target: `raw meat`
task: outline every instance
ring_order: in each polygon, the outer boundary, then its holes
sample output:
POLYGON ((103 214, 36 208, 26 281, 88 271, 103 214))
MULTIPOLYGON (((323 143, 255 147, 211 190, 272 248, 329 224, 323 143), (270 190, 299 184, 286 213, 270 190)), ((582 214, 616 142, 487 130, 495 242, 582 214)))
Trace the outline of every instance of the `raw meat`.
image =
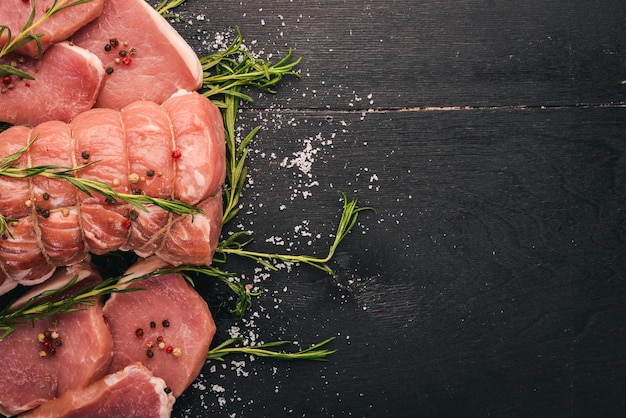
MULTIPOLYGON (((92 0, 85 3, 70 7, 59 12, 37 27, 30 33, 43 34, 39 39, 43 49, 47 49, 52 43, 68 39, 74 32, 94 19, 102 13, 104 0, 92 0)), ((27 22, 32 10, 30 1, 14 1, 2 0, 0 4, 0 13, 1 19, 0 24, 8 26, 14 37, 22 29, 27 22)), ((55 1, 51 0, 36 0, 34 21, 39 20, 55 1)), ((36 43, 31 41, 16 50, 20 53, 34 58, 38 56, 38 49, 36 43)), ((0 38, 0 46, 6 45, 8 32, 3 32, 0 38)), ((60 4, 70 4, 69 0, 56 0, 60 4)))
MULTIPOLYGON (((104 376, 110 364, 113 347, 113 341, 103 317, 101 305, 97 302, 92 306, 82 306, 84 309, 75 312, 60 314, 36 321, 32 324, 28 322, 17 326, 15 331, 0 343, 0 414, 13 415, 34 408, 43 402, 53 398, 66 391, 84 387, 104 376)), ((75 286, 83 286, 92 285, 100 280, 86 264, 80 264, 67 269, 60 269, 51 280, 45 283, 46 288, 58 288, 70 278, 76 275, 81 279, 75 286)), ((18 302, 16 306, 28 298, 44 290, 41 286, 18 302)))
POLYGON ((161 16, 144 0, 106 0, 102 15, 77 32, 72 38, 74 43, 87 49, 98 55, 105 66, 114 71, 106 77, 105 85, 97 101, 95 106, 119 109, 137 100, 149 100, 160 104, 179 89, 196 90, 202 85, 202 67, 198 58, 193 50, 168 22, 161 16), (125 51, 126 56, 120 58, 119 51, 125 51), (107 44, 112 46, 109 50, 104 50, 107 44))
POLYGON ((19 58, 13 55, 0 59, 0 64, 15 63, 17 68, 33 76, 36 80, 21 79, 15 75, 9 76, 11 80, 0 84, 0 120, 11 124, 32 125, 51 120, 57 120, 68 122, 77 115, 93 107, 102 87, 105 73, 102 63, 98 57, 85 49, 72 45, 67 42, 60 42, 50 47, 40 60, 28 58, 19 58))
MULTIPOLYGON (((173 396, 178 396, 190 385, 200 372, 216 329, 213 319, 206 303, 181 275, 169 274, 127 284, 129 288, 141 287, 147 289, 141 291, 115 294, 106 302, 104 310, 114 341, 114 354, 110 372, 115 372, 135 362, 141 362, 153 372, 155 376, 161 377, 172 390, 173 396)), ((142 262, 130 268, 128 279, 168 265, 155 257, 142 262)))
POLYGON ((189 217, 180 217, 174 220, 169 228, 169 234, 162 240, 160 248, 155 252, 157 256, 173 265, 182 264, 181 260, 188 264, 199 265, 210 264, 206 261, 212 260, 214 250, 213 246, 202 245, 202 240, 212 243, 218 243, 221 231, 222 198, 220 194, 215 194, 199 203, 198 207, 208 214, 220 214, 220 218, 201 215, 194 216, 193 220, 189 217))
MULTIPOLYGON (((30 191, 23 180, 0 176, 0 212, 5 218, 20 220, 8 223, 12 237, 5 232, 0 240, 0 269, 4 272, 5 279, 1 289, 7 291, 14 287, 17 281, 25 281, 30 285, 38 284, 51 276, 54 271, 54 266, 48 263, 41 251, 37 241, 37 234, 33 224, 32 207, 29 207, 30 191)), ((24 147, 26 139, 30 137, 32 129, 21 126, 15 126, 1 134, 0 147, 0 156, 6 156, 14 153, 24 147)), ((16 164, 23 166, 27 164, 27 157, 22 155, 16 164)))
POLYGON ((80 418, 84 417, 97 418, 123 417, 130 418, 158 417, 166 418, 170 416, 175 399, 163 380, 155 376, 145 367, 140 364, 133 364, 114 374, 109 375, 84 389, 66 392, 58 398, 45 403, 38 408, 20 416, 32 418, 40 417, 45 418, 57 417, 72 418, 80 418))
POLYGON ((200 208, 205 213, 182 216, 176 215, 147 204, 148 213, 126 204, 109 203, 99 194, 89 196, 62 179, 46 179, 39 176, 23 179, 0 177, 0 214, 7 218, 14 218, 0 242, 0 269, 5 277, 0 290, 12 287, 11 281, 32 285, 50 275, 56 266, 73 264, 84 259, 90 252, 100 254, 120 249, 135 251, 144 258, 155 254, 172 264, 210 264, 220 236, 222 212, 221 187, 225 177, 225 148, 223 124, 220 110, 200 93, 180 91, 176 93, 161 106, 148 102, 136 102, 118 112, 111 109, 96 108, 80 114, 69 124, 51 121, 32 128, 14 126, 0 134, 0 158, 14 153, 36 138, 32 146, 16 163, 21 167, 49 164, 74 167, 91 161, 94 165, 78 170, 77 178, 102 180, 119 193, 142 194, 165 199, 172 198, 200 208))
MULTIPOLYGON (((37 232, 40 238, 42 247, 47 259, 53 265, 71 265, 84 259, 87 253, 86 245, 83 239, 77 204, 78 200, 76 189, 66 181, 37 176, 31 179, 32 195, 31 200, 36 201, 39 209, 48 211, 49 217, 37 216, 37 232), (54 210, 54 208, 65 208, 65 210, 54 210)), ((74 166, 72 140, 72 133, 67 124, 57 121, 51 121, 40 124, 32 130, 31 136, 39 138, 31 146, 29 156, 31 166, 48 165, 74 166)))

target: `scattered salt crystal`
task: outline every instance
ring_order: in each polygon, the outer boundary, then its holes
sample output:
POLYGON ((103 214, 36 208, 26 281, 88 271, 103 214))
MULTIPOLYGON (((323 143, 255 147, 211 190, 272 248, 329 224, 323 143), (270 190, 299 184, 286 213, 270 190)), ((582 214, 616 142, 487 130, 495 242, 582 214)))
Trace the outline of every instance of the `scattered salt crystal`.
POLYGON ((225 388, 220 385, 216 384, 212 384, 214 385, 211 385, 211 390, 214 392, 219 393, 223 393, 225 392, 225 388))

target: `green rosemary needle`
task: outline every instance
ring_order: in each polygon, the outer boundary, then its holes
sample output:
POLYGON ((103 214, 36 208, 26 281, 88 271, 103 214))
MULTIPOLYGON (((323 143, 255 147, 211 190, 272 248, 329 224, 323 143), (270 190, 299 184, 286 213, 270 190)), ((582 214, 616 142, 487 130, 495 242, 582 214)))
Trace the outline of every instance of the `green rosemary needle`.
POLYGON ((272 88, 286 75, 300 76, 293 68, 300 63, 301 57, 292 62, 292 50, 281 60, 273 64, 256 57, 243 47, 243 38, 238 27, 237 34, 232 42, 225 50, 200 58, 203 69, 203 94, 209 98, 222 109, 226 134, 227 168, 227 181, 224 187, 224 208, 223 221, 224 225, 238 213, 239 198, 244 187, 248 171, 246 164, 250 143, 261 127, 254 127, 242 140, 238 141, 235 128, 235 124, 240 100, 252 102, 252 97, 241 92, 243 87, 252 87, 268 93, 276 93, 272 88))
MULTIPOLYGON (((223 188, 224 196, 223 222, 224 224, 231 220, 239 211, 239 199, 243 190, 247 177, 248 169, 246 165, 246 161, 249 151, 249 145, 252 140, 260 129, 260 127, 254 127, 238 144, 235 128, 235 123, 239 105, 239 97, 235 94, 229 94, 225 96, 223 114, 225 128, 227 165, 227 180, 223 188)), ((237 91, 241 88, 237 86, 231 91, 237 91)))
POLYGON ((255 296, 259 293, 252 293, 239 282, 234 280, 234 275, 212 266, 201 266, 182 265, 174 267, 158 269, 122 282, 126 275, 108 278, 93 286, 86 287, 69 296, 67 292, 77 281, 77 277, 72 278, 67 284, 60 288, 45 291, 29 299, 24 303, 16 307, 12 307, 16 303, 8 303, 0 312, 0 341, 15 331, 16 326, 29 322, 44 319, 56 314, 71 312, 82 309, 79 305, 88 306, 93 305, 98 297, 115 293, 121 293, 142 290, 144 288, 127 288, 123 286, 128 283, 139 282, 150 278, 170 274, 179 274, 193 285, 192 273, 197 273, 207 276, 216 278, 226 283, 237 296, 237 307, 231 311, 242 317, 251 302, 251 296, 255 296))
MULTIPOLYGON (((95 179, 75 177, 76 172, 82 169, 98 163, 100 161, 95 161, 72 167, 52 165, 44 165, 29 167, 17 167, 16 162, 32 145, 37 139, 36 135, 29 143, 14 153, 0 159, 0 177, 24 178, 40 176, 52 179, 60 179, 68 182, 81 191, 91 197, 95 193, 101 195, 111 203, 125 202, 145 212, 149 211, 146 205, 151 204, 178 215, 193 215, 202 213, 201 209, 180 201, 152 197, 144 195, 137 195, 117 192, 107 183, 95 179)), ((0 233, 4 232, 0 223, 0 233)))
MULTIPOLYGON (((213 97, 218 95, 235 96, 246 101, 252 101, 251 97, 242 93, 238 87, 252 87, 265 92, 274 93, 273 87, 286 75, 300 76, 293 68, 300 63, 301 57, 292 62, 293 52, 291 48, 284 58, 273 64, 256 57, 243 47, 243 38, 238 27, 237 34, 235 38, 225 50, 200 58, 204 74, 203 81, 204 94, 208 97, 213 97)), ((218 105, 218 101, 214 100, 218 105)))
POLYGON ((170 15, 168 12, 173 9, 183 4, 186 0, 162 0, 155 8, 157 12, 161 14, 162 16, 169 17, 170 15))
POLYGON ((303 360, 324 361, 328 360, 328 356, 336 352, 336 350, 332 350, 321 348, 335 339, 329 338, 306 349, 295 352, 289 352, 270 350, 271 348, 292 343, 291 341, 279 341, 251 346, 232 346, 236 343, 242 340, 239 338, 229 339, 208 351, 206 359, 224 361, 225 356, 231 354, 239 354, 252 355, 258 357, 266 357, 281 360, 303 360))
POLYGON ((344 238, 348 235, 355 225, 358 219, 360 212, 374 209, 370 207, 358 207, 358 196, 349 201, 342 191, 343 208, 341 216, 334 239, 325 258, 305 255, 282 254, 251 251, 245 249, 244 247, 251 243, 250 233, 245 231, 239 231, 226 238, 219 243, 215 253, 221 254, 222 258, 214 261, 226 262, 226 255, 235 255, 255 260, 258 263, 272 270, 276 270, 276 267, 269 261, 280 261, 290 263, 303 263, 320 269, 335 277, 335 273, 327 264, 333 257, 337 248, 344 238))
POLYGON ((103 295, 140 290, 139 288, 127 289, 120 289, 118 285, 119 277, 107 279, 94 286, 81 289, 71 296, 61 296, 77 282, 77 277, 74 277, 66 284, 62 288, 45 291, 29 299, 24 303, 14 308, 12 303, 7 304, 0 312, 0 340, 5 338, 15 331, 15 327, 25 323, 48 318, 56 314, 73 312, 82 309, 79 305, 90 306, 96 302, 96 298, 103 295))

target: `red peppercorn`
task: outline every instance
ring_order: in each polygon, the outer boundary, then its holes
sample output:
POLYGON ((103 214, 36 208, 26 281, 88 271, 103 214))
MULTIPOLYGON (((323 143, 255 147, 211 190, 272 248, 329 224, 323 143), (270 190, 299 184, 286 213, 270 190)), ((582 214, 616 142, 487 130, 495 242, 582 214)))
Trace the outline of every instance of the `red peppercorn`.
POLYGON ((144 333, 144 332, 142 328, 138 328, 135 332, 135 335, 139 338, 143 337, 144 333))
POLYGON ((131 221, 128 219, 126 219, 123 224, 123 225, 125 229, 129 229, 131 226, 131 221))
POLYGON ((168 353, 172 353, 173 351, 173 346, 169 345, 171 346, 167 346, 166 351, 168 353))
POLYGON ((164 340, 162 336, 158 336, 156 340, 158 341, 156 342, 162 342, 164 340))
POLYGON ((12 77, 8 75, 6 77, 5 75, 2 79, 3 84, 8 85, 10 85, 12 82, 12 77))
POLYGON ((171 156, 172 154, 172 158, 177 159, 181 157, 182 155, 181 151, 177 150, 173 150, 171 156))
POLYGON ((125 58, 122 58, 121 62, 123 63, 121 64, 127 65, 131 64, 132 61, 131 58, 127 57, 123 57, 125 58))

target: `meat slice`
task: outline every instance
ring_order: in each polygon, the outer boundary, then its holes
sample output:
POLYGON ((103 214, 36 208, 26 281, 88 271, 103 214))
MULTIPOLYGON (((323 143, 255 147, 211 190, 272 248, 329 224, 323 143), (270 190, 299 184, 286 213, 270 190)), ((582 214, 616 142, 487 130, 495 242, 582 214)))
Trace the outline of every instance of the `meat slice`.
MULTIPOLYGON (((74 32, 94 19, 102 13, 104 0, 92 0, 67 8, 59 12, 38 26, 30 33, 43 34, 39 39, 43 48, 47 48, 53 43, 68 39, 74 32)), ((32 10, 30 1, 11 1, 3 0, 0 4, 0 15, 2 19, 2 24, 8 26, 14 36, 22 29, 27 22, 32 10)), ((71 3, 66 0, 36 0, 35 5, 35 14, 34 21, 38 21, 54 3, 65 4, 71 3)), ((31 41, 20 47, 17 52, 34 58, 38 56, 38 49, 36 43, 31 41)), ((7 41, 8 33, 4 30, 0 36, 0 46, 4 46, 7 41)))
MULTIPOLYGON (((133 187, 133 192, 164 199, 171 198, 173 194, 174 180, 176 172, 171 153, 175 146, 170 119, 164 108, 152 102, 140 101, 130 104, 122 109, 121 114, 125 132, 129 161, 129 172, 136 175, 139 180, 133 187)), ((144 257, 153 254, 160 245, 163 235, 169 231, 170 213, 154 205, 149 205, 149 212, 138 210, 133 211, 133 221, 130 228, 130 233, 127 243, 120 248, 123 250, 131 250, 144 257)))
MULTIPOLYGON (((148 101, 138 101, 128 105, 120 111, 126 139, 126 147, 128 151, 129 169, 131 173, 136 173, 142 180, 140 184, 136 189, 149 196, 161 198, 172 198, 175 173, 171 153, 174 148, 174 140, 170 118, 164 107, 148 101)), ((193 107, 189 103, 185 107, 187 113, 196 114, 197 110, 189 112, 193 107)), ((202 124, 206 124, 207 118, 203 118, 202 124)), ((206 137, 202 142, 208 142, 206 137)))
POLYGON ((22 415, 22 417, 35 418, 39 417, 44 418, 54 417, 75 418, 88 417, 92 418, 131 417, 141 418, 145 417, 166 418, 170 417, 175 399, 163 380, 154 376, 147 368, 140 364, 133 364, 114 374, 109 375, 84 389, 67 392, 56 399, 46 402, 36 409, 22 415))
MULTIPOLYGON (((104 320, 100 303, 90 306, 82 306, 82 310, 60 314, 36 321, 32 324, 28 322, 17 326, 15 331, 0 342, 0 413, 7 415, 14 415, 33 408, 45 401, 54 398, 66 391, 84 387, 105 375, 110 363, 113 348, 111 335, 104 320)), ((60 269, 51 280, 45 283, 46 289, 58 288, 70 278, 76 276, 82 279, 76 286, 85 286, 99 282, 99 278, 88 265, 81 264, 69 269, 60 269)), ((34 294, 41 292, 44 288, 38 287, 30 294, 25 296, 18 304, 34 294)))
POLYGON ((161 16, 144 0, 105 0, 104 12, 95 20, 77 32, 73 37, 74 43, 87 49, 98 55, 106 67, 110 67, 114 71, 107 76, 104 88, 97 100, 96 106, 119 109, 137 100, 149 100, 160 104, 179 89, 196 90, 202 85, 202 67, 198 58, 193 50, 168 22, 161 16), (123 49, 127 56, 120 58, 119 53, 123 49), (113 45, 109 50, 105 50, 106 44, 113 45), (112 38, 118 42, 110 43, 112 38))
MULTIPOLYGON (((130 186, 128 164, 128 156, 126 146, 126 137, 119 112, 109 109, 93 109, 78 116, 71 122, 71 128, 76 142, 75 146, 76 160, 80 163, 98 161, 93 165, 81 170, 77 174, 78 178, 97 179, 110 185, 117 193, 130 193, 130 186)), ((96 254, 102 254, 116 250, 122 246, 128 239, 128 229, 124 225, 129 216, 129 205, 107 203, 102 195, 95 194, 91 196, 81 193, 79 197, 80 201, 81 219, 85 240, 90 251, 96 254)))
MULTIPOLYGON (((41 241, 40 245, 49 262, 54 265, 70 265, 81 261, 85 258, 87 250, 83 239, 77 202, 77 189, 67 181, 37 176, 31 179, 31 192, 30 199, 35 206, 36 231, 41 241)), ((51 121, 40 124, 31 131, 30 138, 35 140, 28 151, 29 163, 31 167, 46 165, 69 167, 75 166, 77 162, 73 159, 74 149, 74 142, 68 124, 58 121, 51 121)))
POLYGON ((0 59, 0 64, 17 63, 17 67, 33 76, 35 80, 21 79, 13 75, 9 85, 2 85, 0 92, 0 120, 11 124, 34 125, 45 121, 56 120, 67 122, 77 115, 93 107, 103 84, 105 71, 99 58, 85 49, 71 45, 67 42, 61 42, 50 47, 40 60, 12 56, 0 59))
MULTIPOLYGON (((6 276, 17 282, 22 282, 32 285, 48 279, 54 271, 54 266, 50 264, 43 254, 39 245, 36 227, 33 222, 33 213, 35 209, 31 197, 28 179, 0 177, 0 200, 2 204, 0 212, 5 218, 15 219, 9 223, 9 232, 5 232, 3 237, 0 241, 0 261, 6 276)), ((5 131, 6 135, 4 140, 0 142, 0 155, 5 156, 15 153, 27 145, 32 129, 18 126, 5 131)), ((14 164, 17 167, 28 167, 28 156, 25 152, 14 164)), ((7 288, 11 287, 8 281, 7 288)))
POLYGON ((222 120, 221 114, 218 108, 200 94, 194 94, 184 91, 179 91, 162 104, 169 116, 174 134, 176 150, 172 151, 178 153, 179 157, 175 158, 176 166, 176 177, 174 195, 176 199, 195 204, 208 197, 219 192, 225 178, 225 148, 223 143, 224 133, 223 123, 206 124, 206 120, 222 120), (189 113, 188 109, 195 109, 189 113))
MULTIPOLYGON (((28 186, 28 180, 0 176, 0 214, 7 218, 14 218, 18 219, 28 215, 32 211, 25 205, 30 197, 28 186)), ((27 145, 31 130, 30 128, 22 126, 15 126, 0 133, 0 159, 4 158, 16 153, 27 145)), ((23 155, 12 164, 17 167, 28 167, 27 156, 23 155)))
MULTIPOLYGON (((161 377, 172 390, 173 396, 178 396, 190 385, 200 372, 216 329, 213 319, 206 303, 181 275, 169 274, 127 284, 129 288, 141 287, 147 289, 141 291, 115 294, 105 303, 104 312, 110 327, 114 343, 114 354, 110 372, 116 372, 135 362, 141 362, 153 372, 155 376, 161 377)), ((164 262, 154 257, 135 265, 128 271, 130 278, 153 271, 158 268, 167 266, 164 262)))
POLYGON ((0 239, 0 259, 7 274, 14 280, 25 285, 32 285, 40 283, 48 279, 54 272, 55 266, 49 263, 41 250, 33 221, 33 216, 27 216, 14 223, 11 227, 11 231, 12 237, 5 239, 0 239))
POLYGON ((203 210, 203 214, 194 215, 193 219, 189 217, 178 217, 172 224, 160 247, 156 252, 157 256, 173 265, 187 264, 200 265, 207 265, 211 263, 216 246, 220 236, 222 223, 222 198, 220 194, 216 194, 199 203, 198 207, 203 210))
POLYGON ((90 109, 74 118, 70 124, 54 121, 45 122, 33 128, 14 126, 0 133, 0 156, 4 157, 17 152, 32 140, 32 145, 14 164, 23 168, 45 165, 76 167, 91 164, 76 170, 76 177, 86 181, 99 180, 119 193, 178 200, 201 209, 204 213, 189 215, 173 214, 151 204, 146 205, 147 212, 122 202, 115 202, 94 191, 91 197, 65 180, 45 178, 38 176, 22 179, 0 176, 0 214, 10 220, 0 245, 0 267, 5 277, 0 290, 10 289, 14 280, 26 284, 34 284, 51 274, 55 266, 72 264, 83 260, 90 253, 101 254, 118 250, 131 250, 144 257, 156 254, 171 264, 210 264, 220 236, 222 215, 221 186, 225 177, 225 147, 222 117, 216 106, 199 93, 179 91, 160 106, 148 101, 135 102, 119 111, 105 108, 90 109))

